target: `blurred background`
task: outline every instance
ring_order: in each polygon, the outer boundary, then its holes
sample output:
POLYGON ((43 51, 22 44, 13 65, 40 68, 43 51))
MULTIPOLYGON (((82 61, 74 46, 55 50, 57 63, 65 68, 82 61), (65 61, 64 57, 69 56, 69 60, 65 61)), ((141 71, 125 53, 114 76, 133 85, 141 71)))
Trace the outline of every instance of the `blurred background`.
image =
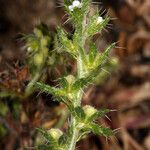
MULTIPOLYGON (((89 104, 98 108, 106 108, 117 110, 107 115, 110 119, 105 118, 97 121, 108 126, 117 131, 115 136, 110 139, 106 139, 100 136, 90 135, 78 143, 77 149, 82 150, 150 150, 150 0, 95 0, 91 9, 97 6, 102 14, 108 13, 112 18, 110 25, 102 34, 95 37, 99 49, 103 50, 106 46, 112 42, 117 41, 117 47, 111 53, 115 63, 109 70, 105 72, 104 76, 97 79, 96 85, 91 87, 86 90, 86 94, 83 98, 83 104, 89 104)), ((62 25, 68 32, 73 33, 73 27, 71 23, 63 24, 66 20, 63 8, 63 0, 7 0, 0 0, 0 149, 6 150, 29 149, 34 147, 41 139, 40 135, 37 133, 36 128, 41 127, 48 129, 58 126, 65 130, 67 116, 66 109, 63 105, 54 101, 52 95, 40 94, 37 97, 38 92, 34 92, 25 98, 21 98, 26 86, 32 78, 27 61, 28 55, 25 47, 25 43, 21 40, 22 34, 31 34, 35 26, 42 22, 47 25, 51 35, 51 43, 50 48, 52 51, 55 47, 55 35, 57 26, 62 25)), ((75 64, 71 57, 65 55, 65 59, 61 56, 50 55, 48 59, 50 63, 46 65, 45 74, 41 77, 44 82, 53 86, 57 84, 55 80, 65 72, 75 73, 75 64)))

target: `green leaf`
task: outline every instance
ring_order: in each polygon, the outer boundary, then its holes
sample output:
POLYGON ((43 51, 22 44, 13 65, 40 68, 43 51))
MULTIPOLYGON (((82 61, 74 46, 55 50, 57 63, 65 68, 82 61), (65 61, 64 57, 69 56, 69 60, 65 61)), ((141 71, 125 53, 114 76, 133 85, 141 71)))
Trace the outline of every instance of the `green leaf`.
POLYGON ((84 120, 85 118, 85 114, 82 108, 83 107, 77 106, 79 107, 74 108, 74 113, 75 117, 76 117, 81 120, 84 120))
POLYGON ((4 126, 1 122, 0 124, 0 137, 1 139, 6 136, 6 135, 8 131, 5 126, 5 124, 4 126))
POLYGON ((49 150, 53 148, 49 145, 40 144, 42 145, 38 145, 37 148, 39 150, 49 150))
POLYGON ((76 49, 77 51, 77 49, 74 44, 73 44, 71 40, 68 39, 67 34, 62 30, 64 29, 58 28, 58 34, 59 32, 58 36, 58 40, 61 45, 62 46, 64 51, 69 52, 67 53, 71 54, 75 59, 77 55, 76 49))
POLYGON ((66 6, 71 5, 71 1, 69 0, 64 0, 65 7, 66 6))
POLYGON ((85 78, 79 78, 81 79, 77 79, 75 83, 74 83, 72 88, 74 89, 72 90, 77 90, 75 91, 82 89, 85 85, 86 87, 87 81, 85 78))
POLYGON ((40 146, 39 144, 38 149, 43 150, 47 150, 48 147, 48 149, 57 150, 62 150, 62 149, 59 144, 57 139, 53 138, 53 136, 51 136, 48 132, 48 131, 43 130, 45 129, 38 128, 37 129, 44 137, 48 142, 48 145, 43 145, 45 144, 41 145, 40 146))
POLYGON ((66 144, 67 137, 66 134, 63 134, 59 139, 58 141, 59 145, 63 145, 62 146, 66 144))
POLYGON ((36 82, 34 86, 35 86, 35 88, 39 89, 43 92, 50 93, 48 94, 53 94, 55 96, 61 97, 62 96, 66 96, 65 92, 61 89, 55 88, 39 82, 36 82))
POLYGON ((61 87, 64 87, 62 88, 67 89, 69 86, 67 79, 64 77, 63 76, 60 80, 60 82, 59 82, 61 87))
POLYGON ((91 131, 95 134, 101 135, 107 137, 113 136, 114 134, 113 130, 111 130, 111 129, 107 127, 99 126, 98 124, 92 123, 91 122, 90 127, 91 131))
POLYGON ((100 67, 99 66, 95 69, 91 70, 88 74, 84 74, 84 77, 76 80, 76 81, 73 85, 72 89, 78 91, 76 90, 81 90, 82 89, 83 91, 83 87, 84 88, 93 83, 93 82, 96 77, 100 72, 100 67))
POLYGON ((88 9, 88 8, 90 4, 90 0, 82 0, 82 5, 83 3, 82 7, 82 11, 84 14, 85 16, 89 10, 88 9))
POLYGON ((48 133, 48 132, 41 128, 37 128, 38 131, 43 135, 45 139, 49 142, 57 143, 55 139, 49 134, 48 133))
POLYGON ((113 43, 107 47, 105 51, 101 54, 99 60, 99 64, 105 63, 103 62, 107 59, 108 59, 109 54, 111 50, 115 47, 116 43, 113 43))
POLYGON ((38 145, 37 149, 40 150, 64 150, 64 149, 58 146, 54 146, 48 145, 44 144, 46 145, 42 144, 40 145, 38 145))
POLYGON ((97 50, 96 45, 92 43, 90 46, 89 53, 89 62, 92 63, 93 63, 98 53, 99 56, 99 54, 97 50))
POLYGON ((103 109, 101 110, 100 110, 95 113, 90 117, 88 118, 88 122, 94 121, 96 119, 100 117, 100 118, 106 115, 106 113, 110 112, 110 110, 108 109, 103 109))
POLYGON ((9 110, 8 106, 1 101, 0 102, 0 115, 5 116, 6 116, 6 115, 9 110))

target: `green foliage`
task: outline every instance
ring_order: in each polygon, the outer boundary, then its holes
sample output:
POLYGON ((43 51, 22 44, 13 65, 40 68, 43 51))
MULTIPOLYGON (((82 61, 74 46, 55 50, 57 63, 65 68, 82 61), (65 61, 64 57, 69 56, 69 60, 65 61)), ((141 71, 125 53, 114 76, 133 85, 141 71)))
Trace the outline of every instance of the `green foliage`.
POLYGON ((3 124, 0 124, 0 138, 4 137, 7 133, 7 130, 3 124))
MULTIPOLYGON (((82 0, 81 2, 77 0, 72 1, 64 0, 65 8, 69 15, 72 21, 75 28, 74 35, 73 33, 72 38, 68 38, 68 33, 59 26, 58 31, 57 39, 58 37, 58 43, 61 47, 62 52, 66 52, 72 56, 76 60, 77 64, 77 73, 74 75, 69 75, 61 78, 59 82, 59 87, 52 87, 39 82, 35 83, 34 86, 41 91, 51 94, 58 98, 58 101, 63 102, 67 107, 70 112, 71 117, 70 118, 69 126, 66 133, 62 133, 59 129, 52 129, 49 131, 45 131, 42 129, 38 129, 42 134, 45 138, 48 143, 47 145, 39 145, 37 149, 68 150, 74 150, 77 142, 84 136, 91 132, 102 136, 109 137, 113 135, 113 131, 109 128, 101 126, 96 123, 96 119, 100 118, 105 116, 109 111, 108 109, 98 110, 93 107, 88 105, 82 107, 81 102, 82 98, 84 89, 90 84, 94 83, 96 77, 101 75, 101 69, 105 67, 107 63, 108 57, 111 49, 115 48, 115 43, 110 45, 101 53, 99 53, 95 45, 92 41, 92 37, 97 33, 102 31, 107 25, 110 19, 107 15, 104 18, 100 17, 98 12, 96 11, 94 15, 90 16, 90 0, 82 0)), ((28 44, 31 48, 35 50, 34 56, 38 51, 39 49, 43 49, 47 50, 47 46, 50 40, 48 36, 47 32, 42 32, 38 28, 28 42, 28 44), (32 46, 30 43, 31 40, 34 44, 32 46), (42 43, 44 39, 44 44, 42 43), (35 41, 38 40, 38 42, 35 41)), ((47 54, 47 51, 42 53, 47 54)))
POLYGON ((48 62, 48 56, 51 39, 51 36, 46 25, 43 24, 39 25, 35 28, 33 33, 29 35, 25 36, 24 35, 25 42, 26 40, 26 45, 28 53, 27 59, 28 57, 28 63, 30 71, 31 77, 32 80, 31 80, 26 88, 25 92, 25 96, 23 97, 27 97, 34 91, 33 87, 34 83, 38 81, 40 78, 43 72, 45 67, 47 66, 48 62))
POLYGON ((47 60, 48 56, 48 52, 51 39, 51 38, 50 34, 46 25, 42 24, 38 26, 34 29, 34 30, 33 34, 29 35, 24 37, 26 41, 26 46, 28 51, 28 55, 31 57, 28 57, 28 61, 32 75, 35 76, 36 73, 40 71, 41 71, 42 68, 45 64, 47 60))
POLYGON ((0 101, 0 115, 5 116, 9 110, 8 106, 2 101, 0 101))

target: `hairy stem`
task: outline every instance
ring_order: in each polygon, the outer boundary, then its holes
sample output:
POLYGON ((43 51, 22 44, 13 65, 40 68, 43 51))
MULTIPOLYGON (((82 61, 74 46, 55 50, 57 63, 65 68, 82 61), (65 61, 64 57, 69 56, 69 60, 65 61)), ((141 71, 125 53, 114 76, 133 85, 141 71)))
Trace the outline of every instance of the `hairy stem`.
POLYGON ((27 97, 32 93, 34 89, 33 88, 34 84, 38 81, 41 75, 40 73, 37 73, 34 77, 29 83, 25 91, 25 97, 24 95, 25 99, 27 97))
POLYGON ((77 127, 76 126, 77 121, 76 120, 73 116, 71 116, 72 118, 72 122, 71 120, 72 126, 72 134, 69 144, 69 148, 66 150, 75 150, 76 144, 77 138, 78 140, 78 135, 79 131, 77 127))

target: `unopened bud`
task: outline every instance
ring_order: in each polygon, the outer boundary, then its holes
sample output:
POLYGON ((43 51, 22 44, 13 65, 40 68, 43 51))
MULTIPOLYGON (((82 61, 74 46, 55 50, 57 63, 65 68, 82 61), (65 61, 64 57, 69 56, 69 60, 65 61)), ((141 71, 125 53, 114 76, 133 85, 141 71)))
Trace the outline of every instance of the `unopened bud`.
POLYGON ((75 79, 76 78, 72 75, 68 75, 66 78, 67 82, 70 84, 74 83, 75 79))
POLYGON ((41 38, 41 46, 44 47, 48 46, 49 42, 49 38, 45 36, 46 37, 41 38))
POLYGON ((84 112, 85 113, 87 117, 91 117, 93 114, 97 112, 97 110, 93 107, 89 105, 85 105, 83 108, 84 112))
POLYGON ((97 24, 99 24, 103 22, 103 18, 99 16, 97 19, 97 24))
POLYGON ((86 125, 83 123, 79 123, 77 127, 80 129, 81 129, 86 125))
POLYGON ((34 57, 34 64, 37 65, 37 66, 42 64, 43 62, 43 54, 36 54, 34 57))
POLYGON ((58 140, 60 137, 61 135, 62 137, 63 133, 61 130, 52 128, 52 130, 51 128, 48 132, 54 139, 58 140))

